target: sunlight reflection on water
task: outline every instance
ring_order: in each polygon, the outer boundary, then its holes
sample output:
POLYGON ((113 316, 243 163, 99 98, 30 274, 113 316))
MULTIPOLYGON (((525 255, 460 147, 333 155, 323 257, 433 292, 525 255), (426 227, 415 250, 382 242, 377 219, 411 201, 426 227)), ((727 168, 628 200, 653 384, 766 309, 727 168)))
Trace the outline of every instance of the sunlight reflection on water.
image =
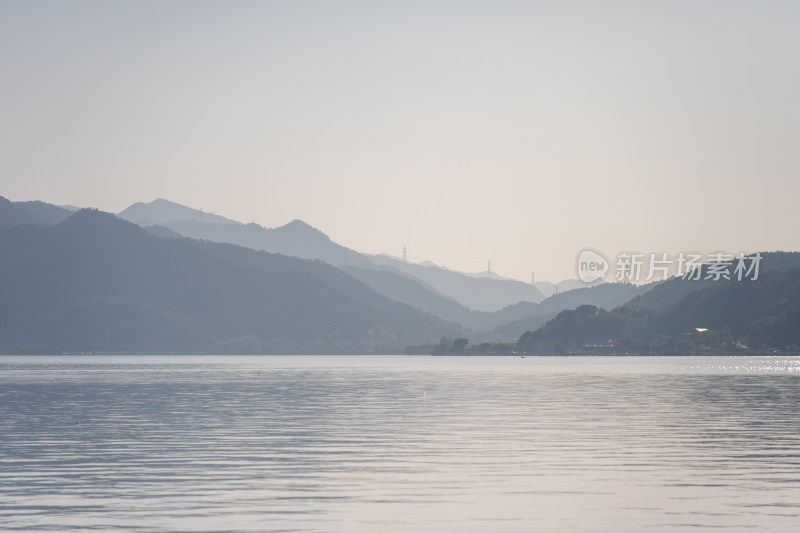
POLYGON ((600 358, 306 357, 204 357, 0 357, 0 524, 1 530, 282 531, 386 532, 403 531, 657 531, 717 527, 730 531, 792 531, 800 529, 800 391, 800 357, 604 357, 600 358))

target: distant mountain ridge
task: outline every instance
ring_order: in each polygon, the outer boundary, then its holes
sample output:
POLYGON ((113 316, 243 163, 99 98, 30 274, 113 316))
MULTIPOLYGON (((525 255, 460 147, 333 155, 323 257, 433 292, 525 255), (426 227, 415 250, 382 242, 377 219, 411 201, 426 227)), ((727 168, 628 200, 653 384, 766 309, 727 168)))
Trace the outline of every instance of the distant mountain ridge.
POLYGON ((517 338, 528 331, 537 329, 553 318, 561 311, 575 309, 582 305, 592 305, 604 310, 610 311, 642 295, 646 295, 657 287, 658 283, 653 283, 645 285, 636 285, 624 283, 605 283, 593 286, 575 289, 555 294, 541 302, 523 318, 506 321, 496 327, 495 331, 504 338, 517 338))
POLYGON ((365 255, 335 243, 324 233, 298 219, 278 228, 265 228, 256 224, 244 224, 161 199, 152 202, 135 204, 118 215, 142 223, 159 223, 146 229, 155 235, 186 237, 222 243, 229 243, 288 256, 319 260, 341 268, 376 291, 388 297, 468 328, 475 339, 518 338, 524 331, 541 325, 560 311, 590 302, 608 310, 647 290, 608 283, 606 289, 589 292, 586 284, 576 280, 567 280, 556 284, 548 282, 527 283, 494 276, 490 277, 448 270, 430 262, 415 264, 387 255, 365 255))
POLYGON ((241 225, 241 223, 212 213, 208 213, 166 200, 161 197, 148 203, 138 202, 133 204, 121 212, 117 214, 118 217, 141 226, 162 225, 176 221, 189 221, 212 224, 226 224, 241 225))
POLYGON ((649 291, 652 287, 617 283, 611 283, 577 289, 553 295, 538 303, 522 301, 491 312, 473 310, 433 289, 425 290, 424 283, 407 274, 390 269, 382 270, 362 269, 354 267, 343 267, 344 271, 381 293, 395 300, 407 303, 446 320, 458 323, 471 330, 470 336, 473 341, 493 340, 500 338, 505 340, 516 339, 526 331, 538 327, 561 311, 575 308, 582 304, 593 304, 605 309, 610 310, 628 301, 635 296, 649 291))
POLYGON ((338 267, 352 267, 377 270, 389 268, 409 274, 423 285, 472 309, 482 311, 494 311, 521 301, 541 301, 546 296, 533 285, 513 280, 475 277, 432 265, 425 266, 402 262, 386 256, 368 256, 334 242, 324 233, 302 221, 296 220, 276 228, 265 228, 255 223, 245 224, 203 212, 162 199, 147 203, 136 203, 120 213, 120 217, 144 226, 159 225, 186 237, 235 244, 253 249, 308 259, 317 259, 338 267))
POLYGON ((67 218, 71 213, 67 210, 53 205, 38 201, 13 202, 0 195, 0 228, 26 224, 39 224, 46 225, 59 223, 67 218))
POLYGON ((754 353, 799 353, 800 346, 800 252, 760 252, 762 267, 757 280, 694 280, 673 278, 634 298, 627 303, 612 310, 604 310, 592 305, 582 305, 576 309, 563 311, 541 327, 524 333, 517 343, 518 349, 529 353, 555 353, 572 351, 594 353, 685 354, 704 353, 721 354, 754 353))
MULTIPOLYGON (((547 293, 554 292, 557 286, 543 281, 533 285, 513 280, 451 271, 429 262, 414 264, 389 256, 367 256, 333 242, 326 234, 297 219, 281 227, 268 229, 255 224, 244 224, 218 215, 197 210, 163 199, 147 203, 135 203, 117 216, 138 223, 151 235, 176 239, 189 238, 220 243, 230 243, 256 250, 264 250, 289 256, 323 261, 339 267, 380 294, 443 319, 466 327, 476 341, 517 338, 525 331, 540 326, 560 311, 588 303, 608 310, 645 291, 611 284, 594 291, 576 281, 571 283, 579 288, 554 294, 545 300, 540 287, 547 293)), ((10 202, 0 203, 0 221, 5 215, 13 224, 30 223, 46 225, 57 223, 71 214, 69 210, 41 202, 10 202)), ((570 281, 559 283, 557 287, 569 287, 570 281)))
POLYGON ((148 203, 136 203, 119 213, 118 217, 143 226, 157 225, 173 231, 185 237, 239 245, 258 250, 306 259, 318 259, 335 266, 371 266, 369 259, 355 251, 333 242, 327 235, 300 220, 295 220, 283 226, 275 228, 266 228, 254 223, 245 224, 213 214, 203 212, 163 199, 158 199, 148 203))
POLYGON ((199 351, 210 347, 219 353, 366 352, 436 344, 439 336, 469 335, 476 343, 519 338, 518 348, 533 352, 571 346, 581 350, 580 342, 608 343, 647 353, 703 349, 706 344, 746 349, 749 343, 783 350, 800 342, 793 332, 800 327, 795 309, 799 288, 791 271, 800 269, 800 252, 762 252, 761 274, 768 283, 734 284, 674 279, 645 286, 611 283, 573 288, 544 298, 540 285, 451 271, 428 262, 418 265, 388 256, 368 256, 339 245, 322 232, 297 219, 276 229, 238 222, 160 199, 148 204, 135 204, 122 212, 142 228, 94 209, 76 212, 40 201, 12 202, 0 196, 0 351, 22 353, 40 350, 99 351, 98 323, 105 322, 114 332, 117 345, 129 351, 199 351), (698 336, 685 328, 695 323, 711 332, 698 336), (749 313, 736 312, 736 302, 752 303, 749 313), (279 249, 279 254, 256 250, 279 249))
POLYGON ((474 277, 435 266, 426 266, 405 261, 385 255, 376 255, 370 257, 375 264, 396 269, 413 276, 434 287, 441 293, 451 298, 458 300, 468 308, 479 311, 495 311, 507 306, 523 301, 539 302, 544 299, 544 295, 534 285, 514 280, 474 277))
POLYGON ((237 246, 184 239, 166 239, 149 235, 144 229, 105 213, 84 209, 56 226, 20 225, 0 230, 0 350, 4 353, 49 353, 65 351, 104 351, 106 327, 110 332, 116 351, 252 353, 365 353, 402 350, 408 344, 433 341, 444 335, 459 335, 460 327, 388 299, 339 270, 323 263, 259 252, 237 246))

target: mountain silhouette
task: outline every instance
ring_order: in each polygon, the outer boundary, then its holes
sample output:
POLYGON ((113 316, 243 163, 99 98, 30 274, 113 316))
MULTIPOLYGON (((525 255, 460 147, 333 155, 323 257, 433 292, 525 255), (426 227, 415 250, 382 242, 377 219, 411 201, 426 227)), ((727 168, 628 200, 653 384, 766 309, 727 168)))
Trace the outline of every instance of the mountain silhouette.
POLYGON ((0 346, 4 352, 104 351, 107 327, 117 351, 253 353, 319 353, 396 351, 411 343, 427 343, 444 335, 458 335, 460 327, 384 297, 340 270, 318 261, 308 261, 229 245, 183 239, 154 237, 142 228, 100 211, 82 210, 56 226, 17 226, 0 230, 0 346))
POLYGON ((583 305, 592 305, 605 310, 611 310, 630 301, 640 295, 646 294, 654 290, 658 283, 653 283, 639 286, 626 283, 605 283, 597 285, 573 289, 565 292, 560 292, 544 300, 535 306, 526 305, 524 317, 505 321, 493 329, 500 338, 517 338, 527 331, 537 329, 554 317, 561 311, 575 309, 583 305))
POLYGON ((32 224, 47 225, 59 223, 67 218, 71 213, 67 210, 54 205, 38 201, 18 202, 13 202, 1 196, 0 197, 0 228, 9 227, 25 224, 32 224))
POLYGON ((372 262, 385 267, 390 267, 410 275, 433 287, 440 293, 461 303, 472 310, 492 312, 522 301, 538 302, 544 299, 544 294, 533 285, 519 281, 486 277, 475 277, 459 272, 453 271, 429 264, 427 265, 415 264, 385 255, 371 256, 372 262))
POLYGON ((119 217, 143 226, 160 225, 185 237, 239 245, 244 247, 306 259, 318 259, 335 266, 343 266, 347 265, 373 267, 369 259, 355 251, 335 243, 325 234, 301 220, 295 220, 283 226, 275 228, 266 228, 254 223, 245 224, 210 213, 206 213, 162 199, 158 199, 152 202, 134 204, 118 214, 119 217))
POLYGON ((212 213, 207 213, 160 198, 148 203, 137 202, 131 205, 117 215, 121 219, 129 221, 141 226, 162 225, 175 221, 188 221, 213 224, 223 224, 242 225, 240 223, 212 213))
POLYGON ((573 310, 564 311, 538 329, 523 333, 517 345, 520 350, 532 353, 551 353, 558 350, 582 350, 588 344, 599 343, 623 352, 638 353, 686 354, 693 353, 740 353, 746 349, 769 353, 780 350, 796 353, 800 343, 800 312, 796 301, 800 291, 800 253, 762 252, 761 269, 758 280, 693 280, 673 278, 634 298, 624 305, 608 311, 593 305, 583 305, 573 310))
MULTIPOLYGON (((521 301, 541 301, 545 296, 533 285, 513 280, 482 277, 449 270, 431 264, 417 265, 387 256, 368 256, 334 242, 323 232, 300 220, 296 220, 276 228, 266 228, 254 223, 246 224, 200 211, 162 199, 151 202, 134 204, 120 213, 119 217, 144 226, 159 225, 186 237, 244 246, 249 248, 307 259, 318 259, 334 266, 376 270, 390 270, 404 273, 407 279, 416 279, 421 285, 407 293, 403 301, 422 309, 432 309, 431 302, 438 297, 430 291, 455 301, 470 309, 480 311, 494 311, 521 301), (419 300, 410 300, 415 295, 419 295, 419 300)), ((446 316, 451 319, 458 315, 458 311, 451 309, 446 316)), ((391 295, 394 289, 387 285, 385 294, 391 295)), ((383 291, 377 283, 372 288, 383 291)), ((371 280, 376 282, 379 276, 371 276, 371 280)))
MULTIPOLYGON (((180 239, 186 237, 223 244, 231 243, 255 250, 265 250, 293 257, 320 260, 339 267, 381 295, 467 328, 474 341, 517 338, 525 331, 537 328, 563 310, 576 308, 582 304, 592 304, 608 310, 647 290, 618 284, 605 284, 593 290, 585 286, 569 291, 563 291, 543 300, 539 285, 547 292, 556 288, 554 284, 528 284, 495 276, 489 277, 446 270, 432 263, 413 264, 388 256, 366 256, 335 243, 326 234, 298 219, 278 228, 268 229, 255 224, 244 224, 218 215, 197 210, 163 199, 134 204, 117 216, 141 225, 150 235, 180 239), (532 298, 536 301, 520 301, 521 297, 532 298), (472 304, 475 308, 468 307, 464 302, 472 304)), ((34 224, 43 225, 59 223, 72 213, 67 209, 42 202, 13 202, 3 199, 0 203, 0 220, 5 220, 7 225, 34 224)), ((631 303, 631 307, 652 305, 665 297, 673 301, 687 292, 696 290, 696 286, 686 286, 681 289, 655 290, 631 303)), ((87 305, 102 305, 96 298, 83 305, 84 312, 87 305)), ((242 255, 227 247, 228 256, 242 255)), ((125 303, 124 299, 116 302, 116 309, 125 303)), ((566 282, 561 282, 558 287, 567 287, 566 282)), ((139 305, 136 312, 144 312, 139 305)), ((204 247, 199 241, 195 246, 204 247)))

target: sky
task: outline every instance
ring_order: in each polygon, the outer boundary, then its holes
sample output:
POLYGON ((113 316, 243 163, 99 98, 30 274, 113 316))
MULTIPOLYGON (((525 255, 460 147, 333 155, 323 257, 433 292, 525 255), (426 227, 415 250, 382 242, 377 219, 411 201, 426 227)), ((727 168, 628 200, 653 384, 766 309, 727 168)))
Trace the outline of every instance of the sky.
POLYGON ((301 218, 344 245, 363 252, 401 254, 467 272, 485 271, 490 260, 494 273, 528 281, 574 278, 577 253, 588 247, 611 257, 624 250, 646 252, 800 250, 800 98, 800 2, 762 1, 449 1, 201 2, 0 0, 0 194, 14 201, 39 200, 118 212, 134 202, 163 198, 238 220, 273 227, 301 218))

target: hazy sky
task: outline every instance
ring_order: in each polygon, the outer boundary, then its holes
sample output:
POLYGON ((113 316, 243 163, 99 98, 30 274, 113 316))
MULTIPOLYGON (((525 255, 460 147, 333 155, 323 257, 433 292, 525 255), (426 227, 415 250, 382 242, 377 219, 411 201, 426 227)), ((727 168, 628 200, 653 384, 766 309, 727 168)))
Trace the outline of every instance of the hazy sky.
POLYGON ((494 272, 528 280, 534 270, 538 280, 573 277, 576 252, 589 246, 612 256, 623 250, 651 252, 800 249, 800 52, 800 1, 497 2, 371 1, 278 2, 0 1, 0 194, 12 200, 38 199, 117 212, 134 202, 163 198, 271 228, 300 217, 337 241, 360 251, 400 253, 406 244, 410 260, 430 260, 460 270, 481 271, 491 259, 494 272))

